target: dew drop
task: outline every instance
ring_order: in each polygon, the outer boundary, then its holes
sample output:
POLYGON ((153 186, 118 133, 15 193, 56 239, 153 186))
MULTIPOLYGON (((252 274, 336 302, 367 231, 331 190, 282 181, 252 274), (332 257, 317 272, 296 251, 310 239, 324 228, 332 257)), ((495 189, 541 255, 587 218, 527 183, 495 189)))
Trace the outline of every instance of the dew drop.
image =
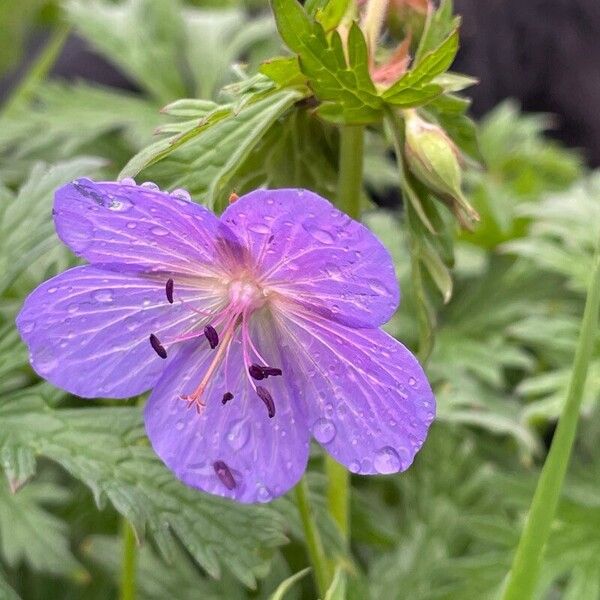
POLYGON ((401 467, 401 462, 398 453, 391 446, 386 446, 376 452, 374 460, 374 466, 377 472, 381 474, 389 474, 397 472, 401 467))
POLYGON ((191 196, 189 192, 186 190, 181 188, 177 188, 172 191, 170 195, 175 198, 187 201, 191 201, 191 196))
POLYGON ((159 190, 159 186, 153 182, 146 181, 148 182, 144 182, 140 185, 143 187, 152 190, 159 190))
POLYGON ((415 378, 414 377, 410 377, 408 380, 408 382, 409 386, 414 387, 412 388, 417 387, 417 382, 415 378))
POLYGON ((162 237, 168 235, 168 230, 160 226, 155 226, 150 229, 150 230, 153 235, 162 237))
POLYGON ((316 229, 311 231, 312 236, 321 243, 330 245, 334 242, 334 238, 332 234, 325 230, 320 229, 316 229))
POLYGON ((135 222, 133 222, 129 221, 128 223, 127 221, 126 227, 131 230, 135 229, 137 225, 135 222))
POLYGON ((59 289, 56 287, 49 287, 47 291, 48 294, 54 294, 59 289))
POLYGON ((269 502, 272 498, 273 497, 271 491, 265 486, 261 485, 258 489, 256 495, 257 500, 260 502, 264 503, 269 502))
POLYGON ((125 198, 115 198, 111 199, 107 206, 109 210, 116 212, 126 212, 132 208, 133 204, 129 199, 125 198))
POLYGON ((249 439, 250 433, 250 429, 246 420, 242 419, 233 422, 226 436, 227 441, 232 449, 236 451, 245 446, 249 439))
POLYGON ((114 297, 112 290, 98 290, 92 293, 92 297, 97 301, 101 303, 111 303, 114 297))
POLYGON ((266 225, 262 223, 256 223, 248 226, 249 230, 255 233, 262 234, 266 234, 271 232, 270 228, 266 225))
POLYGON ((361 466, 359 462, 357 461, 352 461, 349 465, 348 467, 351 472, 354 473, 359 473, 361 468, 361 466))
POLYGON ((183 430, 185 426, 185 422, 182 420, 178 420, 175 425, 175 427, 177 431, 181 431, 183 430))
POLYGON ((127 186, 135 186, 136 184, 135 180, 134 179, 130 177, 127 177, 122 179, 118 182, 122 185, 127 186))
POLYGON ((388 295, 388 290, 379 282, 375 280, 371 280, 369 283, 369 287, 375 294, 380 295, 388 295))
POLYGON ((330 443, 335 437, 337 432, 335 424, 331 420, 324 418, 319 418, 313 425, 312 431, 313 435, 318 442, 324 444, 330 443))

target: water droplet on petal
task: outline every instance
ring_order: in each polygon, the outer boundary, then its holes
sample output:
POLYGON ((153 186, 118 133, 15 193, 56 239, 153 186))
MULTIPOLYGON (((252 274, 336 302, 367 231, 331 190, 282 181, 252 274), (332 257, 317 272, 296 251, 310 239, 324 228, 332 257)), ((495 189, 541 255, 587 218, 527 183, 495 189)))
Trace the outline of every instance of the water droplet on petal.
POLYGON ((266 225, 262 223, 256 223, 248 226, 248 229, 253 232, 261 234, 267 234, 271 232, 270 228, 266 225))
POLYGON ((59 289, 56 287, 49 287, 47 291, 48 294, 54 294, 59 289))
POLYGON ((108 303, 112 302, 113 298, 114 298, 112 290, 98 290, 92 293, 92 297, 97 301, 101 303, 108 303))
POLYGON ((191 196, 189 192, 186 190, 181 188, 177 188, 172 191, 170 195, 173 197, 177 198, 182 200, 189 201, 191 200, 191 196))
POLYGON ((162 227, 158 226, 153 226, 150 230, 153 235, 160 236, 160 237, 168 235, 168 230, 162 227))
POLYGON ((175 427, 177 431, 181 431, 184 429, 185 425, 185 424, 184 420, 178 420, 175 425, 175 427))
POLYGON ((390 474, 399 471, 401 467, 401 462, 398 453, 391 446, 386 446, 376 452, 374 460, 374 466, 377 472, 381 474, 390 474))
POLYGON ((417 387, 417 382, 415 378, 414 377, 410 377, 408 380, 408 382, 409 386, 414 387, 412 388, 417 387))
POLYGON ((250 434, 250 429, 246 419, 241 419, 233 422, 227 434, 226 439, 233 450, 240 450, 248 442, 250 434))
POLYGON ((359 473, 361 468, 360 463, 357 461, 352 461, 348 466, 349 470, 353 473, 359 473))
POLYGON ((127 221, 126 227, 131 230, 135 229, 137 225, 135 222, 133 222, 129 221, 128 223, 127 221))
POLYGON ((150 181, 146 182, 142 182, 141 186, 151 190, 159 190, 159 186, 153 182, 148 182, 150 181))
POLYGON ((313 435, 319 443, 326 444, 332 441, 335 437, 337 432, 335 424, 331 420, 324 418, 319 418, 314 424, 312 430, 313 435))
POLYGON ((127 177, 122 179, 118 182, 122 185, 129 186, 134 186, 137 184, 136 183, 134 179, 130 177, 127 177))
POLYGON ((116 212, 126 212, 132 208, 133 204, 129 199, 120 197, 122 198, 115 198, 111 199, 107 206, 109 210, 116 212))
POLYGON ((256 495, 257 500, 262 503, 269 502, 272 498, 273 497, 271 491, 265 486, 261 485, 258 489, 256 495))

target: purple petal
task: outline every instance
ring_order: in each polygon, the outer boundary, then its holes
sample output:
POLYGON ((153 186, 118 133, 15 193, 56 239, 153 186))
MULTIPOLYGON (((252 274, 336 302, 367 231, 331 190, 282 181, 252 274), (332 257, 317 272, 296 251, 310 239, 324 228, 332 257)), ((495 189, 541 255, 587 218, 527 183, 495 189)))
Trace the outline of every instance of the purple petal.
POLYGON ((97 183, 87 179, 80 179, 57 190, 55 197, 54 216, 58 236, 78 255, 99 267, 117 270, 163 272, 191 275, 215 275, 215 262, 220 263, 222 240, 235 240, 231 231, 212 213, 200 205, 149 187, 109 182, 97 183))
POLYGON ((252 255, 259 261, 261 272, 266 275, 269 287, 294 299, 328 317, 353 326, 377 326, 389 320, 398 305, 399 291, 391 256, 376 237, 365 227, 338 210, 326 200, 311 192, 293 189, 259 190, 245 195, 229 206, 221 219, 245 241, 252 255))
POLYGON ((150 396, 145 412, 146 429, 154 450, 179 479, 191 486, 245 503, 266 502, 284 493, 297 483, 306 468, 310 435, 307 424, 303 397, 296 378, 285 375, 291 371, 288 357, 271 335, 267 324, 259 322, 253 330, 253 339, 267 360, 282 368, 284 374, 261 383, 274 399, 275 415, 270 419, 268 408, 250 385, 242 359, 241 343, 237 339, 231 346, 227 363, 227 377, 222 367, 202 397, 206 405, 201 415, 179 397, 190 393, 199 384, 215 352, 189 344, 181 348, 150 396))
MULTIPOLYGON (((171 337, 182 333, 198 317, 187 306, 176 300, 174 305, 169 304, 165 292, 165 280, 147 278, 101 270, 91 266, 83 266, 71 269, 43 283, 28 296, 17 319, 17 326, 23 339, 29 348, 32 366, 38 374, 58 386, 74 394, 85 397, 129 397, 140 393, 152 387, 170 359, 162 360, 152 348, 148 338, 152 332, 164 343, 171 337)), ((178 300, 185 299, 200 309, 202 298, 198 291, 180 286, 174 291, 178 300)))
POLYGON ((416 359, 402 344, 378 329, 352 329, 319 317, 308 318, 288 313, 282 326, 287 336, 292 340, 294 357, 306 377, 306 398, 312 398, 309 422, 313 436, 334 458, 358 474, 386 474, 406 470, 423 443, 435 413, 435 400, 427 379, 416 359))

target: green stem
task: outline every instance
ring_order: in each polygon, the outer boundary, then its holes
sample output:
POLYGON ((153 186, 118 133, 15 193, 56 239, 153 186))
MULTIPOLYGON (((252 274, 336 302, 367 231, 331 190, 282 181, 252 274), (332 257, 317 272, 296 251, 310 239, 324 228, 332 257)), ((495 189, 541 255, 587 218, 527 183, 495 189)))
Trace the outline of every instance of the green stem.
POLYGON ((503 594, 503 600, 528 600, 532 598, 537 584, 545 545, 548 539, 575 437, 586 378, 598 328, 598 315, 600 307, 600 249, 595 255, 593 271, 590 281, 567 398, 548 455, 541 473, 503 594))
POLYGON ((122 520, 122 538, 123 542, 120 593, 120 600, 135 600, 136 596, 136 574, 137 552, 137 546, 135 534, 132 525, 125 519, 122 520))
POLYGON ((340 135, 340 142, 338 188, 338 206, 354 219, 360 219, 360 210, 362 190, 363 167, 364 131, 362 126, 348 126, 341 126, 340 135))
MULTIPOLYGON (((354 219, 360 220, 363 172, 364 132, 363 126, 341 126, 340 133, 339 167, 337 205, 354 219)), ((328 478, 327 496, 329 511, 345 539, 349 539, 350 475, 346 468, 327 455, 325 459, 325 468, 328 478)))
POLYGON ((296 501, 302 524, 304 531, 307 550, 312 566, 320 597, 324 597, 329 586, 330 578, 329 568, 318 529, 317 528, 309 498, 309 490, 305 477, 295 486, 296 501))
POLYGON ((29 101, 32 97, 37 87, 45 78, 59 56, 70 32, 70 26, 66 25, 61 25, 55 29, 47 43, 23 79, 15 89, 7 100, 2 110, 2 115, 7 115, 21 104, 29 101))

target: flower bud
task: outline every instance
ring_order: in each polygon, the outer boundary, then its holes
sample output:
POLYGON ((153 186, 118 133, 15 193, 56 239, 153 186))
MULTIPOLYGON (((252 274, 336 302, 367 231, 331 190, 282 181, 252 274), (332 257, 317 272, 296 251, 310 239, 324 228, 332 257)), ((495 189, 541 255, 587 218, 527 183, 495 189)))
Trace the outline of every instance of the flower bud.
POLYGON ((461 189, 462 174, 458 149, 442 128, 423 120, 414 109, 405 111, 405 156, 409 167, 412 173, 435 194, 448 204, 463 227, 471 229, 473 221, 479 221, 479 216, 463 195, 461 189))

